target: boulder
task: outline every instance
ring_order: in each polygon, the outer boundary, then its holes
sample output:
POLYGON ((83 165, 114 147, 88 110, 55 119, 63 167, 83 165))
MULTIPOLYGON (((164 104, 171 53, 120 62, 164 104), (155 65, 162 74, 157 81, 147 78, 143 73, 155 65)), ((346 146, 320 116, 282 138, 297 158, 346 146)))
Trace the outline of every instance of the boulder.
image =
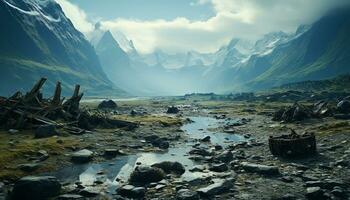
POLYGON ((85 163, 91 161, 93 157, 93 152, 89 150, 85 149, 78 151, 72 154, 71 160, 76 163, 85 163))
POLYGON ((58 134, 54 125, 42 125, 38 127, 35 132, 35 138, 44 138, 51 137, 58 134))
POLYGON ((125 197, 132 198, 143 198, 145 196, 146 190, 144 187, 136 187, 132 185, 126 185, 119 188, 118 189, 118 194, 119 194, 125 197))
POLYGON ((149 135, 151 136, 146 136, 145 138, 146 142, 152 143, 151 144, 155 147, 157 147, 161 149, 168 149, 170 145, 170 144, 167 140, 167 138, 160 138, 159 136, 155 135, 149 135))
POLYGON ((152 165, 152 167, 154 167, 162 169, 165 173, 169 174, 172 173, 176 174, 181 175, 184 173, 185 173, 185 169, 183 165, 182 164, 178 162, 165 161, 163 162, 157 163, 152 165))
POLYGON ((197 191, 201 197, 206 198, 208 198, 208 196, 212 196, 224 193, 225 192, 232 188, 233 186, 234 179, 218 179, 220 180, 215 180, 213 184, 210 185, 203 188, 198 189, 197 191))
POLYGON ((179 109, 175 106, 170 106, 169 108, 168 106, 167 113, 170 114, 175 114, 179 113, 179 109))
POLYGON ((269 175, 277 175, 279 174, 279 170, 278 167, 274 166, 270 166, 257 164, 245 162, 242 162, 240 165, 242 169, 243 169, 248 172, 252 172, 260 174, 269 175))
POLYGON ((192 191, 188 189, 181 189, 177 192, 176 197, 176 199, 181 200, 199 200, 200 198, 198 193, 194 191, 192 191))
POLYGON ((129 180, 130 183, 138 185, 145 185, 154 182, 158 182, 165 178, 165 174, 163 170, 159 168, 144 166, 139 166, 135 168, 135 169, 131 174, 129 180))
POLYGON ((98 106, 98 109, 115 109, 117 108, 117 104, 112 100, 106 100, 102 101, 98 106))
POLYGON ((58 180, 54 177, 50 176, 28 176, 20 179, 15 183, 11 196, 12 200, 42 200, 59 195, 61 189, 61 185, 58 180))

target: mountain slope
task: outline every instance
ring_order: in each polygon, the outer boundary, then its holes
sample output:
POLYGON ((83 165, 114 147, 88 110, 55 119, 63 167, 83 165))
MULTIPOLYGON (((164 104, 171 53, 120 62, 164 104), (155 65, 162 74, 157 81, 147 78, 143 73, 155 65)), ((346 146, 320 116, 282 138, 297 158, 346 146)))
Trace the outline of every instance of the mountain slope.
POLYGON ((330 13, 316 22, 307 30, 302 34, 298 34, 292 39, 275 47, 270 53, 261 55, 258 54, 251 56, 249 60, 238 67, 230 70, 231 77, 227 77, 227 70, 225 73, 228 80, 238 88, 242 88, 257 89, 280 85, 285 83, 308 80, 316 80, 329 78, 350 72, 350 38, 347 36, 350 35, 350 8, 344 8, 330 13))
POLYGON ((86 93, 92 95, 96 95, 103 91, 112 91, 118 93, 123 93, 116 88, 107 78, 101 67, 97 56, 93 48, 80 32, 76 30, 71 22, 64 14, 61 8, 55 1, 49 0, 45 1, 29 0, 2 0, 0 3, 0 26, 5 28, 0 33, 0 62, 1 70, 0 77, 3 83, 0 87, 0 93, 3 95, 9 95, 18 88, 27 89, 40 77, 44 76, 48 78, 47 91, 52 90, 56 81, 62 81, 63 85, 63 91, 67 93, 71 90, 74 84, 81 84, 86 93))

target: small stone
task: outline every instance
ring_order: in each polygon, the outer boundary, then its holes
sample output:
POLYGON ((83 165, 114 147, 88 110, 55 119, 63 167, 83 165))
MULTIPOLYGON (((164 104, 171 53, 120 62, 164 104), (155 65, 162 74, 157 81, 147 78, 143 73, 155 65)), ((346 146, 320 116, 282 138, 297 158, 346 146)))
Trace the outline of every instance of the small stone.
POLYGON ((222 164, 218 164, 212 165, 209 169, 210 171, 219 172, 224 172, 228 170, 228 166, 224 163, 220 163, 222 164))
POLYGON ((324 196, 324 192, 322 191, 320 187, 309 187, 305 190, 307 190, 306 195, 307 199, 312 200, 318 200, 323 199, 324 196))
POLYGON ((84 197, 80 195, 76 194, 63 194, 65 195, 60 195, 58 198, 58 200, 80 200, 84 199, 84 197))
POLYGON ((28 172, 32 172, 36 170, 40 167, 40 164, 34 163, 30 163, 28 164, 24 164, 18 165, 18 168, 23 171, 28 172))
POLYGON ((177 192, 176 196, 178 200, 199 200, 200 198, 198 193, 194 191, 192 191, 188 189, 181 189, 177 192))
POLYGON ((210 136, 206 136, 200 140, 203 142, 210 142, 211 137, 210 136))
POLYGON ((212 196, 220 194, 225 192, 229 190, 233 187, 233 179, 221 179, 217 180, 212 184, 206 187, 198 189, 197 191, 201 197, 209 198, 208 197, 208 196, 212 196))
POLYGON ((178 162, 165 161, 163 162, 157 163, 152 165, 152 167, 154 167, 162 169, 165 173, 169 174, 170 173, 174 173, 179 175, 183 175, 181 174, 185 173, 185 169, 183 165, 182 164, 178 162))
POLYGON ((144 187, 136 187, 132 185, 126 185, 118 189, 118 194, 119 194, 126 197, 133 198, 143 198, 145 194, 146 190, 144 187))
POLYGON ((275 175, 279 174, 279 172, 278 167, 274 166, 261 165, 252 163, 244 162, 242 162, 241 165, 242 169, 243 169, 248 172, 252 172, 261 174, 270 175, 275 175))

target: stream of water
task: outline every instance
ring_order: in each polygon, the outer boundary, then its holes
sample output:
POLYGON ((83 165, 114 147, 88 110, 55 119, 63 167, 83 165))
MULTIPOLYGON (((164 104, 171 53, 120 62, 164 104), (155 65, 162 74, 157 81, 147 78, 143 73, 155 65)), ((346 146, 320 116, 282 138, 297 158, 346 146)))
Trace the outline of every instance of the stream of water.
POLYGON ((202 176, 208 176, 208 173, 193 172, 189 172, 189 169, 198 164, 195 161, 191 160, 187 154, 195 143, 196 139, 200 139, 206 136, 211 136, 211 144, 217 144, 223 146, 244 140, 243 136, 221 132, 211 131, 227 121, 208 117, 191 117, 192 123, 190 123, 183 125, 182 129, 189 136, 189 140, 185 144, 177 145, 173 148, 169 148, 167 152, 163 153, 139 153, 135 155, 122 156, 106 162, 98 163, 92 163, 81 165, 72 165, 50 174, 57 177, 60 181, 65 182, 73 183, 77 181, 81 182, 85 186, 92 186, 97 181, 102 182, 111 193, 121 183, 115 180, 121 180, 126 181, 137 163, 141 163, 144 165, 152 165, 152 164, 164 161, 177 161, 185 165, 186 171, 181 178, 185 180, 190 180, 202 176), (99 174, 102 170, 104 174, 99 174))

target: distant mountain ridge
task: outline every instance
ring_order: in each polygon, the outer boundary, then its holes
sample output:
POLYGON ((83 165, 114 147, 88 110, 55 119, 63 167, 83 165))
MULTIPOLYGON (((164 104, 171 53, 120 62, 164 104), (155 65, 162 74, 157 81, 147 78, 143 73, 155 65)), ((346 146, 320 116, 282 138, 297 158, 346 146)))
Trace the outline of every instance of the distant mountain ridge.
POLYGON ((221 79, 221 87, 222 91, 240 91, 260 89, 272 87, 291 82, 326 79, 350 72, 350 38, 347 36, 350 35, 350 9, 346 7, 330 13, 325 16, 310 26, 301 26, 294 35, 276 40, 283 41, 262 53, 252 54, 249 58, 242 61, 237 65, 220 72, 220 74, 215 77, 221 79))
POLYGON ((87 95, 99 95, 102 91, 117 94, 126 94, 114 86, 108 79, 103 71, 98 58, 93 48, 90 44, 80 32, 76 30, 70 20, 66 17, 61 8, 54 0, 0 0, 0 26, 4 27, 0 33, 0 63, 1 69, 0 78, 2 81, 0 88, 0 95, 8 95, 18 89, 24 90, 30 88, 37 79, 43 76, 48 77, 47 91, 52 91, 56 81, 62 81, 63 91, 69 93, 75 84, 81 84, 87 95))

